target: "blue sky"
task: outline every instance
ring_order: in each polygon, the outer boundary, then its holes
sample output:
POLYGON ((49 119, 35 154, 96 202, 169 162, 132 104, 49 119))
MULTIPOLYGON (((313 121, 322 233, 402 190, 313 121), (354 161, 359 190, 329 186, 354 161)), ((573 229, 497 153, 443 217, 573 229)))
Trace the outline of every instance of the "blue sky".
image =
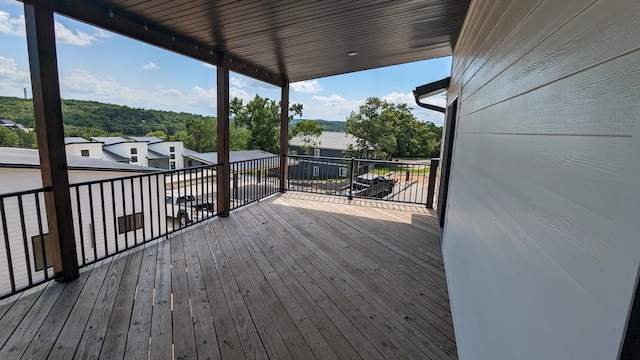
MULTIPOLYGON (((187 112, 216 116, 216 97, 215 68, 201 62, 102 30, 61 16, 56 16, 56 30, 59 72, 62 98, 92 100, 143 108, 187 112)), ((344 121, 351 111, 356 111, 366 98, 374 96, 396 103, 407 103, 414 108, 413 114, 422 121, 431 121, 439 125, 443 122, 443 115, 420 108, 415 103, 410 92, 417 86, 449 76, 451 65, 451 57, 431 60, 318 79, 291 84, 290 101, 303 103, 303 117, 336 121, 344 121)), ((12 0, 0 0, 0 96, 22 96, 25 87, 31 97, 28 60, 22 3, 12 0)), ((230 94, 248 101, 257 94, 279 101, 280 93, 278 88, 237 74, 232 73, 230 94)), ((437 96, 428 102, 444 106, 444 97, 437 96)))

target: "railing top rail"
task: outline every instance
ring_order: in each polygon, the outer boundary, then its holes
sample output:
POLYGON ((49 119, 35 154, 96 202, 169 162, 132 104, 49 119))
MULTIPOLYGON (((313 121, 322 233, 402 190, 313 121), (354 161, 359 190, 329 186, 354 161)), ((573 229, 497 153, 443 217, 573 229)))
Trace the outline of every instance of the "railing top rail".
POLYGON ((154 172, 150 172, 143 174, 133 175, 129 176, 117 177, 106 179, 96 180, 84 182, 70 184, 71 188, 75 187, 92 185, 94 184, 110 182, 126 180, 155 176, 168 174, 172 174, 191 171, 205 169, 210 169, 215 167, 219 164, 212 165, 206 165, 170 170, 161 170, 154 172))
POLYGON ((11 197, 15 197, 25 195, 38 193, 43 192, 48 192, 52 191, 52 187, 44 187, 42 188, 34 189, 30 190, 1 194, 0 195, 0 199, 8 198, 11 197))

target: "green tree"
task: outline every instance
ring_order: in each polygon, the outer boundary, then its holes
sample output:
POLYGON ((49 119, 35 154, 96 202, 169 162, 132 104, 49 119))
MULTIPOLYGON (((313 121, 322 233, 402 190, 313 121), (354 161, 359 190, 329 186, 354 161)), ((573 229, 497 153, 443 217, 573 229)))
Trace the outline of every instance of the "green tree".
POLYGON ((292 126, 291 132, 292 138, 299 135, 303 144, 302 149, 307 155, 311 155, 312 148, 319 146, 319 142, 314 141, 321 135, 323 131, 323 127, 314 120, 304 120, 297 123, 292 126))
POLYGON ((19 146, 23 148, 30 148, 34 149, 38 148, 37 137, 36 133, 33 131, 26 131, 19 129, 14 132, 18 135, 20 139, 19 146))
POLYGON ((371 97, 366 100, 364 104, 360 106, 358 113, 353 112, 347 117, 346 126, 347 132, 356 137, 356 147, 359 157, 365 158, 370 154, 380 158, 391 156, 395 153, 397 140, 395 136, 393 127, 395 122, 395 106, 375 97, 371 97))
POLYGON ((21 140, 19 136, 16 132, 9 129, 3 126, 0 126, 0 146, 7 147, 19 147, 20 145, 20 140, 21 140))
MULTIPOLYGON (((201 117, 199 118, 190 118, 186 119, 185 128, 186 126, 186 136, 182 140, 187 148, 199 152, 212 152, 216 151, 217 137, 217 122, 215 118, 211 117, 201 117)), ((185 136, 182 133, 181 136, 185 136)))
POLYGON ((429 122, 421 122, 411 113, 412 109, 406 104, 392 104, 377 98, 369 98, 360 108, 358 113, 352 112, 347 119, 346 126, 348 132, 357 138, 356 148, 347 150, 349 154, 360 157, 365 157, 371 153, 379 157, 399 157, 420 158, 438 156, 442 129, 429 122))
POLYGON ((149 132, 144 136, 149 137, 155 137, 162 140, 168 140, 168 136, 167 135, 164 131, 158 130, 156 131, 149 132))
MULTIPOLYGON (((279 153, 280 105, 275 101, 255 95, 255 98, 244 105, 242 100, 237 98, 233 98, 230 103, 230 112, 234 117, 234 127, 243 127, 247 129, 251 136, 248 141, 247 145, 249 149, 258 149, 273 153, 279 153)), ((302 114, 302 104, 296 104, 290 105, 289 112, 301 116, 302 114)), ((294 117, 290 114, 289 121, 294 117)))

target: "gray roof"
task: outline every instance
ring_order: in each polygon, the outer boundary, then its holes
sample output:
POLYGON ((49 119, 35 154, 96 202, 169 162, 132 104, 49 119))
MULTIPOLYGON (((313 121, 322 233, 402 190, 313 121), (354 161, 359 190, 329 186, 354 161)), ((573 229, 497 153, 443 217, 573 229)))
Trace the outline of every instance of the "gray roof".
POLYGON ((167 155, 165 155, 149 149, 148 152, 147 159, 151 160, 156 159, 167 159, 170 157, 167 155))
POLYGON ((131 159, 126 157, 121 156, 117 154, 103 148, 103 157, 107 158, 109 161, 118 162, 123 162, 129 164, 131 159))
POLYGON ((65 137, 64 140, 65 144, 73 144, 86 143, 90 143, 92 142, 81 137, 65 137))
POLYGON ((13 125, 14 123, 14 122, 8 119, 0 118, 0 124, 9 125, 13 125))
MULTIPOLYGON (((229 162, 236 162, 254 160, 270 157, 277 156, 277 155, 265 151, 259 150, 242 150, 238 151, 230 151, 229 155, 230 159, 229 162)), ((199 153, 188 149, 184 149, 184 155, 195 159, 212 165, 217 164, 218 160, 217 152, 199 153)))
MULTIPOLYGON (((356 146, 356 138, 352 135, 346 133, 338 132, 330 132, 324 131, 319 138, 314 139, 315 142, 319 144, 316 148, 326 149, 343 150, 347 149, 349 145, 356 146)), ((302 146, 306 145, 302 140, 301 136, 299 135, 290 140, 290 146, 302 146)))
MULTIPOLYGON (((89 170, 112 171, 137 172, 150 172, 161 171, 161 169, 154 168, 121 163, 112 161, 97 159, 72 155, 67 155, 68 168, 71 170, 89 170)), ((38 168, 40 163, 39 154, 37 149, 26 149, 18 148, 0 147, 0 167, 31 168, 38 168)))
MULTIPOLYGON (((279 167, 280 163, 279 155, 260 150, 242 150, 238 151, 230 151, 229 155, 231 166, 231 171, 238 173, 259 169, 265 169, 279 167), (261 161, 251 161, 254 160, 259 160, 261 159, 266 159, 261 161)), ((199 153, 188 149, 184 149, 183 155, 204 163, 211 165, 217 164, 217 152, 199 153)), ((293 159, 287 159, 290 166, 297 162, 293 159)))
POLYGON ((125 139, 121 137, 91 137, 92 140, 96 142, 102 142, 106 146, 122 143, 129 142, 135 142, 132 140, 125 139))
POLYGON ((130 136, 129 138, 134 141, 137 142, 146 142, 150 144, 159 143, 159 142, 163 142, 165 141, 156 137, 136 137, 130 136))

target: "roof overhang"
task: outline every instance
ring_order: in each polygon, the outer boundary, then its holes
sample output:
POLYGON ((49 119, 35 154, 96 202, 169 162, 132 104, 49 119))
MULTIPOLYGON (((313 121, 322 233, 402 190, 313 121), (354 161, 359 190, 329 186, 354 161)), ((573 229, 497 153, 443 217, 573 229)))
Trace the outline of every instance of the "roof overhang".
POLYGON ((451 55, 471 0, 400 1, 396 0, 368 1, 344 0, 339 1, 295 0, 257 0, 237 1, 179 0, 52 0, 56 12, 213 65, 226 67, 235 72, 278 86, 289 81, 293 82, 451 55))

